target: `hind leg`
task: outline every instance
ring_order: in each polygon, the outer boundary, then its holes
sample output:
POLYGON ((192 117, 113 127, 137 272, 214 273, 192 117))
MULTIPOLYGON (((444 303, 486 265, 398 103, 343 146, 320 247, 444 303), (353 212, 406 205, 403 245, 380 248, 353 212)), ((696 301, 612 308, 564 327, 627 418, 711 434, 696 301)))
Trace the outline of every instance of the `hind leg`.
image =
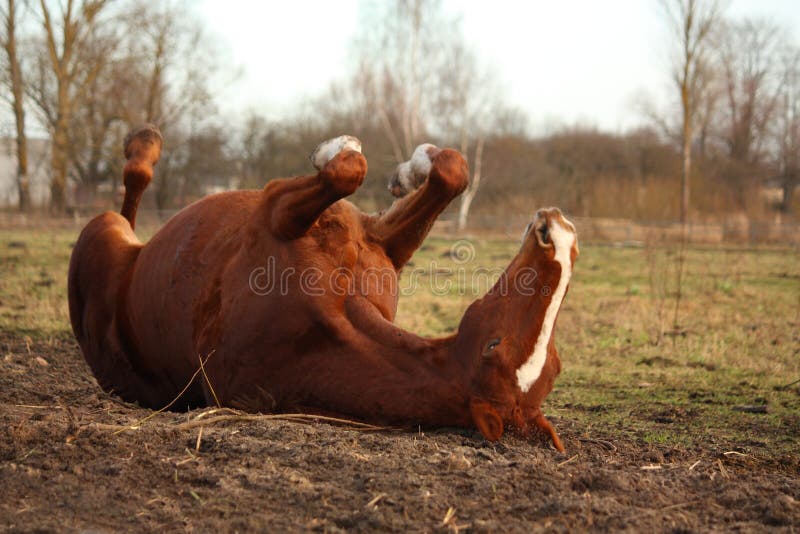
POLYGON ((90 221, 81 233, 73 250, 68 273, 68 294, 70 318, 73 330, 84 357, 102 389, 116 394, 127 401, 136 402, 148 407, 162 407, 170 398, 171 385, 161 382, 142 365, 124 313, 128 282, 142 246, 136 238, 127 220, 115 213, 107 212, 90 221))
POLYGON ((271 181, 264 189, 264 201, 262 212, 267 218, 267 223, 274 236, 285 240, 292 240, 303 236, 316 221, 325 209, 335 202, 353 193, 362 183, 367 171, 367 161, 360 152, 361 142, 351 136, 341 136, 320 144, 311 156, 312 162, 319 172, 315 175, 276 180, 271 181))
POLYGON ((155 165, 159 161, 162 145, 162 136, 156 127, 152 125, 144 125, 128 134, 124 142, 124 150, 127 161, 123 171, 123 179, 125 187, 125 195, 121 212, 122 216, 129 221, 131 229, 135 228, 135 222, 138 206, 144 191, 152 179, 155 165))

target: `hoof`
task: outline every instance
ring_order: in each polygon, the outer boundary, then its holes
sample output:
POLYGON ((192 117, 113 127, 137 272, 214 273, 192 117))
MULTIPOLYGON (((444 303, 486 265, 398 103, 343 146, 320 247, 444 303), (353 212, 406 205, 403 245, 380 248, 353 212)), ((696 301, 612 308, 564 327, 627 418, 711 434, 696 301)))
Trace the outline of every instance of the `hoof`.
POLYGON ((402 163, 398 166, 395 172, 389 180, 388 188, 394 197, 402 197, 421 186, 429 176, 432 168, 432 158, 441 150, 433 144, 426 143, 418 146, 415 150, 410 160, 402 163))
POLYGON ((335 196, 340 198, 353 194, 360 185, 362 184, 367 172, 367 164, 366 159, 361 153, 354 150, 340 152, 320 170, 318 175, 330 190, 334 192, 335 196))
POLYGON ((151 124, 145 124, 129 132, 125 138, 123 144, 125 159, 138 158, 149 160, 148 163, 155 165, 158 161, 163 143, 162 135, 157 127, 151 124))
POLYGON ((361 153, 361 141, 355 137, 348 135, 344 135, 325 141, 319 144, 309 157, 314 167, 318 170, 322 170, 326 163, 332 159, 340 152, 344 150, 353 150, 361 153))

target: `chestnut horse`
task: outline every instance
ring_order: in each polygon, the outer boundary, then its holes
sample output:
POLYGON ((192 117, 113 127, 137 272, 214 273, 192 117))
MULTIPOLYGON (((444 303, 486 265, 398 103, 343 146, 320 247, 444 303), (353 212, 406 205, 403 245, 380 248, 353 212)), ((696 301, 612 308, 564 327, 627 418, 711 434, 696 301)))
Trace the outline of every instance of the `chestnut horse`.
POLYGON ((143 127, 126 138, 125 197, 121 214, 106 212, 87 223, 74 249, 69 268, 69 305, 72 327, 84 356, 102 388, 148 408, 161 408, 174 399, 196 373, 202 360, 209 381, 195 380, 180 399, 181 407, 220 404, 255 412, 338 413, 378 423, 475 427, 489 440, 498 440, 507 426, 525 435, 535 429, 548 433, 558 451, 564 447, 540 408, 561 368, 552 335, 578 251, 574 226, 555 208, 539 210, 525 232, 521 248, 494 287, 467 309, 455 334, 432 340, 400 329, 393 323, 397 307, 398 273, 425 238, 438 215, 467 187, 469 169, 458 151, 422 144, 408 163, 401 165, 395 178, 401 196, 386 212, 367 216, 345 199, 361 185, 368 168, 358 140, 346 135, 321 144, 311 157, 317 174, 269 181, 263 190, 218 193, 195 202, 170 219, 146 245, 133 234, 137 207, 160 155, 162 139, 155 127, 143 127))

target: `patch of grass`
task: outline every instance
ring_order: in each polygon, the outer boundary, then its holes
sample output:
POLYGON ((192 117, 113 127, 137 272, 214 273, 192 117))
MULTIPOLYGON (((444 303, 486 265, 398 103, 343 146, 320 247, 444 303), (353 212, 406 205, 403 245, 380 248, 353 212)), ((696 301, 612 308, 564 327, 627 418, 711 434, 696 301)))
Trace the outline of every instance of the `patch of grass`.
POLYGON ((69 321, 66 303, 66 283, 68 263, 72 245, 78 232, 67 232, 60 230, 49 232, 1 230, 0 235, 0 270, 3 274, 0 278, 0 329, 39 339, 66 335, 69 331, 69 321))
MULTIPOLYGON (((739 450, 768 458, 800 454, 800 384, 782 387, 800 378, 800 255, 796 249, 687 248, 678 335, 661 335, 671 328, 675 291, 669 279, 676 252, 668 248, 645 249, 582 245, 570 290, 559 319, 556 339, 564 369, 545 405, 546 414, 573 422, 586 435, 633 438, 644 444, 739 450), (767 405, 766 415, 736 411, 736 406, 767 405)), ((429 238, 404 271, 401 286, 407 293, 400 298, 397 324, 421 335, 438 336, 453 332, 468 305, 483 294, 518 250, 518 240, 477 239, 466 244, 438 237, 429 238), (466 257, 451 253, 468 245, 466 257)), ((69 257, 78 229, 52 231, 0 230, 0 329, 13 336, 45 340, 71 337, 66 298, 66 280, 69 257)))
MULTIPOLYGON (((668 280, 660 286, 649 281, 648 262, 668 277, 675 261, 675 251, 665 247, 653 250, 582 245, 571 287, 560 316, 556 339, 564 369, 545 405, 546 413, 577 421, 589 434, 624 435, 652 444, 705 447, 722 442, 729 448, 737 446, 766 455, 800 454, 799 387, 781 388, 800 376, 800 255, 797 250, 776 248, 740 249, 689 248, 686 252, 682 301, 678 313, 680 335, 657 336, 658 328, 670 329, 676 292, 668 280), (767 404, 768 414, 750 414, 734 410, 739 405, 767 404), (664 324, 659 326, 658 307, 663 306, 664 324)), ((397 319, 399 325, 424 335, 438 335, 453 331, 467 306, 484 292, 460 289, 458 294, 436 295, 422 282, 414 294, 401 299, 397 319)), ((416 268, 434 262, 441 266, 460 267, 471 273, 474 269, 502 269, 518 249, 517 241, 474 240, 474 260, 457 266, 443 256, 454 244, 450 240, 430 239, 414 259, 416 268)))

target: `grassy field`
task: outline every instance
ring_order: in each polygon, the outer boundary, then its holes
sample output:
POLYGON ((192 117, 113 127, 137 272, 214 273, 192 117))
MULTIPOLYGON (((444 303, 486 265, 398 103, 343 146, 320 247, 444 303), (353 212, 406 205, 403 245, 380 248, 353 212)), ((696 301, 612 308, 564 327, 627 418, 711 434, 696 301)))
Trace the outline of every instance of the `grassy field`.
MULTIPOLYGON (((660 443, 682 445, 716 439, 764 454, 798 453, 800 401, 797 384, 788 386, 800 378, 800 255, 796 249, 686 249, 676 323, 678 247, 620 248, 583 244, 570 290, 559 319, 557 342, 565 368, 548 400, 549 413, 579 421, 589 434, 596 426, 660 443), (765 407, 767 413, 743 413, 744 406, 765 407)), ((71 337, 66 300, 66 272, 75 230, 58 230, 53 232, 0 230, 0 330, 39 341, 71 337)), ((487 277, 478 278, 477 288, 470 286, 474 269, 487 268, 496 274, 515 255, 518 244, 512 240, 480 239, 464 241, 430 238, 405 271, 397 323, 422 335, 436 336, 453 331, 466 307, 486 290, 487 277)))
MULTIPOLYGON (((0 376, 7 391, 1 394, 2 416, 13 429, 0 443, 0 472, 41 479, 40 485, 19 478, 19 488, 36 488, 42 503, 53 498, 43 470, 73 469, 62 462, 74 436, 86 435, 80 467, 73 475, 73 487, 84 500, 71 502, 69 510, 87 508, 75 516, 75 529, 94 526, 94 501, 115 497, 81 494, 92 465, 98 464, 94 485, 113 484, 119 471, 127 488, 143 485, 141 469, 129 471, 124 459, 158 442, 162 458, 149 458, 151 494, 125 504, 103 524, 115 530, 135 507, 145 514, 157 498, 173 507, 159 516, 137 515, 140 529, 192 524, 202 529, 219 527, 217 513, 231 499, 258 518, 262 495, 246 485, 230 494, 231 465, 252 477, 273 476, 273 482, 299 492, 296 477, 302 474, 308 501, 292 513, 324 527, 430 530, 443 527, 432 518, 449 512, 450 504, 408 494, 394 497, 398 515, 378 516, 351 501, 391 494, 395 485, 421 477, 444 495, 475 491, 474 505, 461 504, 460 514, 485 530, 525 528, 541 518, 541 525, 646 529, 671 524, 676 528, 751 528, 792 524, 800 515, 800 494, 795 486, 800 456, 800 252, 787 248, 688 248, 683 255, 676 245, 629 248, 583 244, 555 335, 564 369, 543 408, 566 441, 569 457, 548 456, 541 447, 508 437, 487 453, 480 437, 457 434, 356 437, 344 430, 302 430, 283 422, 247 428, 208 430, 203 439, 230 446, 209 451, 206 461, 199 457, 202 436, 174 431, 174 416, 160 415, 141 435, 115 438, 106 430, 115 424, 131 424, 147 412, 135 407, 122 408, 99 391, 81 360, 70 330, 66 298, 66 271, 77 230, 0 230, 0 376), (538 478, 496 479, 498 457, 537 471, 538 478), (365 458, 380 458, 386 475, 368 486, 359 478, 365 458), (333 463, 329 474, 318 463, 319 454, 353 457, 347 475, 333 463), (452 485, 453 464, 473 470, 474 490, 452 485), (179 483, 178 470, 195 461, 199 478, 179 483), (712 497, 722 480, 736 487, 736 497, 712 497), (487 491, 509 495, 488 509, 480 505, 487 491), (255 453, 268 454, 280 468, 250 463, 255 453), (341 502, 335 512, 319 507, 321 493, 341 502), (189 519, 182 515, 197 501, 209 509, 189 519), (586 478, 588 473, 607 473, 617 468, 616 478, 586 478), (58 403, 55 413, 44 418, 36 410, 58 403), (214 473, 215 486, 207 486, 201 473, 214 473), (451 451, 441 465, 429 463, 445 451, 451 451), (247 454, 233 439, 250 439, 247 454), (109 454, 120 456, 119 465, 105 465, 109 454), (606 495, 606 500, 586 501, 587 494, 606 495), (685 496, 668 499, 690 482, 685 496), (753 501, 755 483, 763 494, 761 501, 753 501), (213 506, 201 500, 222 494, 213 506), (519 494, 520 484, 538 484, 519 494), (517 514, 516 523, 506 523, 508 514, 517 514), (16 391, 17 377, 28 377, 16 391), (419 508, 422 519, 407 511, 419 508), (421 455, 410 464, 407 455, 421 455)), ((466 283, 479 268, 496 273, 514 256, 518 243, 511 239, 452 240, 436 237, 428 239, 404 273, 397 323, 421 335, 440 335, 453 331, 466 307, 486 290, 486 277, 475 288, 466 283)), ((11 527, 37 498, 30 495, 6 504, 11 527)), ((245 525, 254 528, 285 516, 273 515, 245 525)), ((286 528, 309 527, 298 519, 286 528)), ((60 523, 33 522, 46 528, 60 523)))
MULTIPOLYGON (((661 444, 684 446, 718 441, 740 450, 775 457, 800 454, 800 399, 797 382, 800 378, 800 253, 791 249, 698 248, 685 250, 682 283, 678 284, 679 246, 630 248, 583 245, 571 286, 560 316, 556 337, 564 369, 548 402, 548 412, 580 422, 587 435, 597 428, 661 444), (676 309, 678 286, 682 295, 676 309), (751 409, 767 413, 747 413, 751 409)), ((425 334, 440 334, 451 330, 475 295, 460 289, 453 274, 454 295, 444 298, 432 295, 427 284, 401 302, 397 320, 403 327, 425 334)), ((504 266, 516 252, 517 245, 514 241, 474 239, 475 260, 464 264, 444 256, 453 242, 432 238, 414 259, 415 267, 435 266, 446 279, 448 270, 455 272, 461 267, 504 266)))

